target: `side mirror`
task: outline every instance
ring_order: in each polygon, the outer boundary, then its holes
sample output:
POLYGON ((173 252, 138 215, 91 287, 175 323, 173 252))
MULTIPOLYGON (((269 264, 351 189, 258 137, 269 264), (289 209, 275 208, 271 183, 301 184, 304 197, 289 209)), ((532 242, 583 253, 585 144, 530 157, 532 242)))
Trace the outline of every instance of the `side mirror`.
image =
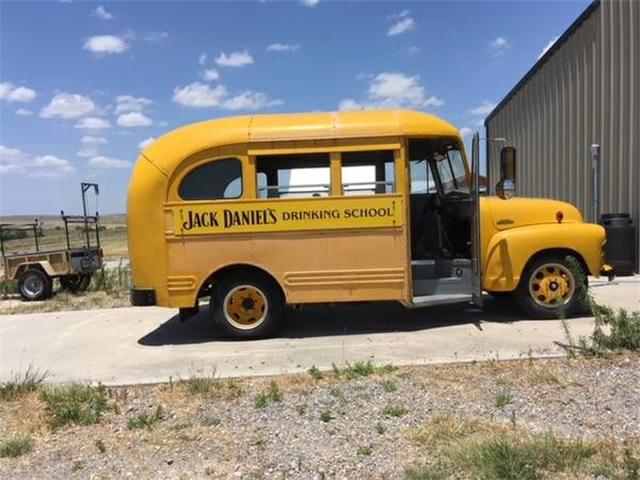
POLYGON ((496 194, 502 199, 511 199, 516 189, 516 149, 513 147, 505 147, 501 150, 500 161, 500 180, 496 186, 496 194))

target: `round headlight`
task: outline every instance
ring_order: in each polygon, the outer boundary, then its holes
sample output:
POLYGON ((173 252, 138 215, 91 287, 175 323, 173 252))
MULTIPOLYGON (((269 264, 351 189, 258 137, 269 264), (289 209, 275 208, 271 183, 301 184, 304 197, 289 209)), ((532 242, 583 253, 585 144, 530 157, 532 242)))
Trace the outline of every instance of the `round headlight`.
POLYGON ((496 186, 496 194, 502 199, 508 199, 512 198, 515 192, 516 186, 515 181, 508 179, 504 179, 499 182, 496 186))

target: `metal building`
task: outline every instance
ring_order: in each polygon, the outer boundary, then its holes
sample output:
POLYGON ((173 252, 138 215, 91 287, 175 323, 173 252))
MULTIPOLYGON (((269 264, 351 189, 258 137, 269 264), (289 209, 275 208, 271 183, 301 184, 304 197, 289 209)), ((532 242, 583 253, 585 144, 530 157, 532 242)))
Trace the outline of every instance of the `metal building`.
MULTIPOLYGON (((593 220, 594 215, 591 161, 591 144, 600 144, 601 174, 601 213, 630 213, 637 227, 640 221, 640 0, 595 0, 558 40, 536 63, 489 115, 485 121, 487 138, 503 138, 518 151, 518 195, 562 199, 576 204, 586 218, 593 220)), ((490 189, 498 178, 500 142, 487 141, 487 152, 490 189)), ((637 234, 636 242, 640 258, 640 235, 637 234)))

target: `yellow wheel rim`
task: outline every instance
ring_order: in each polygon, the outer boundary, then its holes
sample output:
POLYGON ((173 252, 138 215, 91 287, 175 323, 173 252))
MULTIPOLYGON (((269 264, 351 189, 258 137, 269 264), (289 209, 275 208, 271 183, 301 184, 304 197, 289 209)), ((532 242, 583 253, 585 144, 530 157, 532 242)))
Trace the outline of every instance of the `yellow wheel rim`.
POLYGON ((541 266, 534 271, 529 281, 529 291, 532 298, 537 304, 546 308, 558 308, 568 303, 573 296, 576 288, 574 276, 570 270, 562 264, 554 263, 549 263, 541 266))
POLYGON ((265 294, 257 287, 250 285, 241 285, 235 287, 229 291, 225 297, 223 307, 226 320, 236 328, 244 330, 250 330, 256 328, 263 323, 268 312, 268 302, 265 294))

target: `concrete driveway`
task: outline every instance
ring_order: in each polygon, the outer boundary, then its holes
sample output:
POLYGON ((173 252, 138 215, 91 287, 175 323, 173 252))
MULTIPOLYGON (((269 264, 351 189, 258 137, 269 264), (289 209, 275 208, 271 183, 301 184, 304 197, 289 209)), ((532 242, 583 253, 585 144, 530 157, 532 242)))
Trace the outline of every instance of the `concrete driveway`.
MULTIPOLYGON (((313 365, 324 368, 369 358, 377 364, 391 363, 399 365, 519 358, 525 356, 556 356, 565 353, 557 343, 567 341, 561 321, 525 321, 509 299, 488 298, 482 311, 463 305, 407 310, 395 304, 324 306, 316 306, 290 311, 278 338, 241 342, 223 338, 211 327, 207 309, 184 324, 179 323, 174 310, 147 307, 0 316, 0 381, 6 381, 29 366, 48 371, 50 381, 65 382, 74 380, 100 382, 110 385, 161 382, 198 373, 209 374, 214 368, 219 376, 262 375, 305 371, 313 365)), ((592 292, 601 303, 640 311, 640 277, 620 278, 610 285, 603 281, 592 282, 592 292)), ((571 332, 576 337, 589 335, 593 328, 593 318, 576 318, 569 321, 571 332)))

